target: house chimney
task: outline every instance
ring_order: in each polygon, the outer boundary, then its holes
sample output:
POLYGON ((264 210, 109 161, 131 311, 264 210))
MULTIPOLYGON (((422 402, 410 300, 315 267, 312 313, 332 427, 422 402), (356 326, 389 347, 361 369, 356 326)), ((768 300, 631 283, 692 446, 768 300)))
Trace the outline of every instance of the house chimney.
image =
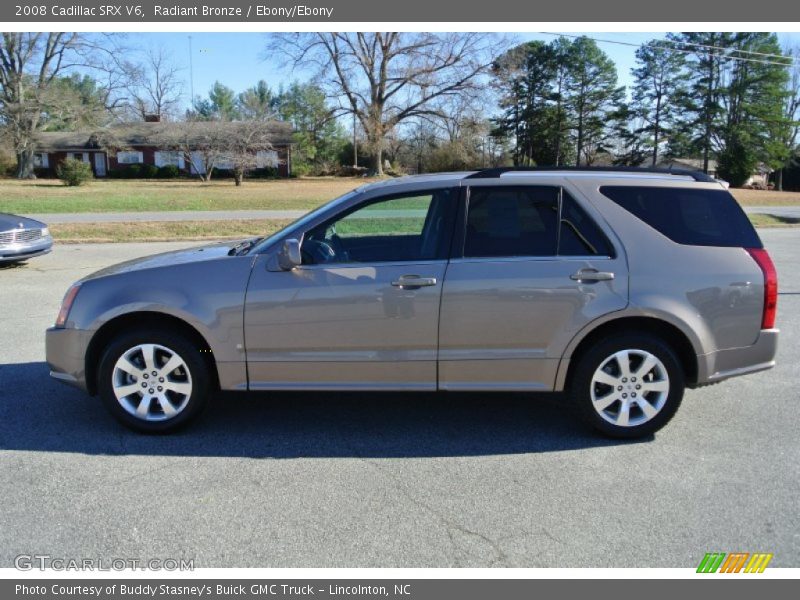
POLYGON ((146 122, 150 122, 157 123, 161 121, 161 115, 156 113, 150 113, 144 115, 144 121, 146 122))

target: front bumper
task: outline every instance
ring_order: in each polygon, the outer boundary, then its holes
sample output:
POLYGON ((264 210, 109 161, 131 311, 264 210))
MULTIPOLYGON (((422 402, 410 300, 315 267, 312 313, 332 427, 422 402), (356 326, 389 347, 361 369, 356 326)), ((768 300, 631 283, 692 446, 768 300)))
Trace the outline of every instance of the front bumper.
POLYGON ((53 243, 52 237, 48 236, 30 243, 20 243, 8 244, 0 246, 0 263, 21 261, 48 253, 51 251, 53 243))
POLYGON ((755 344, 745 347, 722 350, 698 356, 698 385, 717 383, 726 379, 769 369, 775 366, 775 358, 777 351, 779 333, 778 329, 761 330, 755 344))
POLYGON ((88 392, 85 369, 85 359, 89 338, 87 332, 75 329, 54 327, 46 330, 46 360, 50 368, 50 374, 53 378, 88 392))

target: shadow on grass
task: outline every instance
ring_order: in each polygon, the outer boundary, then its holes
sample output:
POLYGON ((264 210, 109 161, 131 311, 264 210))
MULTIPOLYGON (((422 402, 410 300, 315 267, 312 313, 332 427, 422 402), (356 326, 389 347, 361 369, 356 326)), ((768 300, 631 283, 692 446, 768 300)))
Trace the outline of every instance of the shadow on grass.
POLYGON ((560 396, 553 394, 534 399, 524 394, 346 393, 326 393, 222 394, 200 419, 181 432, 165 436, 146 436, 126 430, 109 416, 98 399, 49 379, 46 363, 0 364, 0 448, 8 451, 69 452, 99 455, 218 456, 282 459, 302 457, 365 457, 380 458, 473 456, 552 452, 635 443, 605 439, 583 428, 563 406, 560 396))

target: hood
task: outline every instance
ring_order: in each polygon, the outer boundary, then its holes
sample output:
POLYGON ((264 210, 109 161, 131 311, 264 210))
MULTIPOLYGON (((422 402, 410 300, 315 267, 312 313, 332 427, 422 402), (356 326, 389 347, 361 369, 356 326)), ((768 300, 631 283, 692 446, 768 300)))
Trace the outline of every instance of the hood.
POLYGON ((244 240, 235 240, 194 247, 152 255, 116 264, 100 270, 85 277, 82 281, 141 270, 177 266, 183 264, 193 263, 228 257, 229 250, 244 240))
POLYGON ((0 232, 21 228, 39 229, 47 226, 45 224, 36 220, 24 217, 6 213, 0 213, 0 232))

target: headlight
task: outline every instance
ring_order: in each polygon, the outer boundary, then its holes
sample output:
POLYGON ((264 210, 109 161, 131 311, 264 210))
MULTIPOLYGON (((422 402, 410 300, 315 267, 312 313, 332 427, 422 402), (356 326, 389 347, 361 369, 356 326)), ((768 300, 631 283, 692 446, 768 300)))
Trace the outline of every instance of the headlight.
POLYGON ((76 283, 71 286, 66 293, 63 300, 55 323, 55 327, 62 328, 64 327, 75 299, 80 289, 80 284, 76 283))
POLYGON ((45 227, 41 229, 41 236, 44 237, 50 236, 50 232, 48 227, 45 227))

